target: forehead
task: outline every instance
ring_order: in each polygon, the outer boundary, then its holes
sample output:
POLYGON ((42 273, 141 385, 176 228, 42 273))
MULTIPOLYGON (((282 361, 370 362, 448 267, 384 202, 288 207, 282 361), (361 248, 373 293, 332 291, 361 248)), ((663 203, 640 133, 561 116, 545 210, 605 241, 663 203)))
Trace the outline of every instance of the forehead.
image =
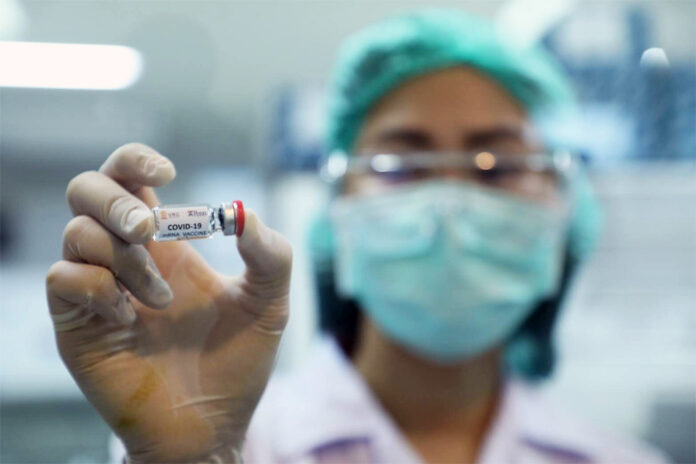
POLYGON ((409 80, 382 98, 371 110, 367 116, 358 140, 368 139, 382 131, 404 126, 415 127, 434 133, 450 131, 471 131, 484 130, 499 126, 523 126, 529 123, 524 108, 501 85, 481 72, 465 67, 456 67, 434 72, 409 80))

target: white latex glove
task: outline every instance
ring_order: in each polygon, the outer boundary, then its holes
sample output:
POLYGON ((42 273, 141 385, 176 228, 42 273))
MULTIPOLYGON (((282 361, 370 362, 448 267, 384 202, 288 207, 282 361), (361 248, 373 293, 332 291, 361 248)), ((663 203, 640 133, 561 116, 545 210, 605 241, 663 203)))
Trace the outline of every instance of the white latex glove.
MULTIPOLYGON (((252 210, 246 210, 246 226, 236 245, 247 269, 241 276, 223 276, 212 270, 188 242, 151 242, 154 220, 151 207, 159 203, 152 188, 166 184, 176 176, 174 166, 168 159, 142 144, 128 144, 116 150, 97 172, 84 172, 70 181, 66 197, 75 216, 66 227, 63 239, 63 260, 52 265, 47 276, 47 295, 60 355, 84 394, 122 440, 131 462, 230 462, 238 458, 248 423, 268 380, 281 335, 288 318, 288 295, 293 252, 287 240, 261 222, 252 210)), ((218 237, 220 252, 233 256, 231 239, 218 237)))

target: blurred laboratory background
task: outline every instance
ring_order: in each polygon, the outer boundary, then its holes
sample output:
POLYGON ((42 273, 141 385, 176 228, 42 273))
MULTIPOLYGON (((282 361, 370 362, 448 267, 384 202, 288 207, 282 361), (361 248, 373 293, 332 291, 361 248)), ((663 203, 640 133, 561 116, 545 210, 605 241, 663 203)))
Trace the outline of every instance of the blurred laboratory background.
MULTIPOLYGON (((50 264, 60 258, 62 229, 71 216, 63 197, 67 182, 80 171, 95 169, 117 146, 134 140, 152 145, 175 162, 179 178, 160 192, 163 202, 217 202, 240 198, 292 241, 296 257, 291 294, 291 320, 279 355, 279 371, 301 364, 316 333, 315 299, 305 243, 308 222, 323 204, 328 193, 315 173, 321 146, 323 91, 341 39, 364 25, 408 9, 434 4, 430 1, 248 1, 0 0, 0 137, 1 199, 0 222, 0 461, 4 463, 106 463, 109 431, 85 401, 58 357, 44 295, 44 276, 50 264), (39 43, 21 53, 54 66, 55 73, 25 77, 12 70, 12 51, 23 42, 39 43), (104 48, 50 48, 50 44, 111 45, 104 48)), ((615 432, 639 437, 663 449, 675 462, 696 463, 696 1, 485 0, 437 2, 440 6, 457 7, 488 16, 529 41, 543 41, 562 62, 574 80, 581 103, 573 120, 556 121, 557 130, 581 152, 603 204, 605 227, 597 252, 578 278, 557 332, 560 360, 556 376, 544 387, 576 414, 615 432)), ((217 238, 195 244, 220 271, 234 273, 242 269, 232 241, 217 238)))

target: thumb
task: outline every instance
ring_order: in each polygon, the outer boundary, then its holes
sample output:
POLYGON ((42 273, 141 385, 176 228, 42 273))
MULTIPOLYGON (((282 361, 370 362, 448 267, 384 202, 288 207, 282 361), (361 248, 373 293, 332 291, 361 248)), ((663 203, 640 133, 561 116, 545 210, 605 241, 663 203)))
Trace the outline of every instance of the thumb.
POLYGON ((288 240, 279 233, 266 226, 252 209, 245 209, 245 224, 243 232, 236 242, 240 254, 246 265, 245 279, 259 296, 272 297, 280 297, 288 294, 292 263, 292 248, 288 240))

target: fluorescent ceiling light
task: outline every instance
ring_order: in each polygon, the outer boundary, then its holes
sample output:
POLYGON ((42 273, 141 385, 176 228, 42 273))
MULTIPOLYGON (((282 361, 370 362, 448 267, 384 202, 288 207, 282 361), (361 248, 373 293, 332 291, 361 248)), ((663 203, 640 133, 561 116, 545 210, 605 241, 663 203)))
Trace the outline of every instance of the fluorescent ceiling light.
POLYGON ((142 71, 143 61, 141 54, 134 49, 123 46, 52 43, 0 41, 0 87, 60 88, 65 89, 96 89, 113 90, 125 88, 131 85, 139 78, 142 71))

